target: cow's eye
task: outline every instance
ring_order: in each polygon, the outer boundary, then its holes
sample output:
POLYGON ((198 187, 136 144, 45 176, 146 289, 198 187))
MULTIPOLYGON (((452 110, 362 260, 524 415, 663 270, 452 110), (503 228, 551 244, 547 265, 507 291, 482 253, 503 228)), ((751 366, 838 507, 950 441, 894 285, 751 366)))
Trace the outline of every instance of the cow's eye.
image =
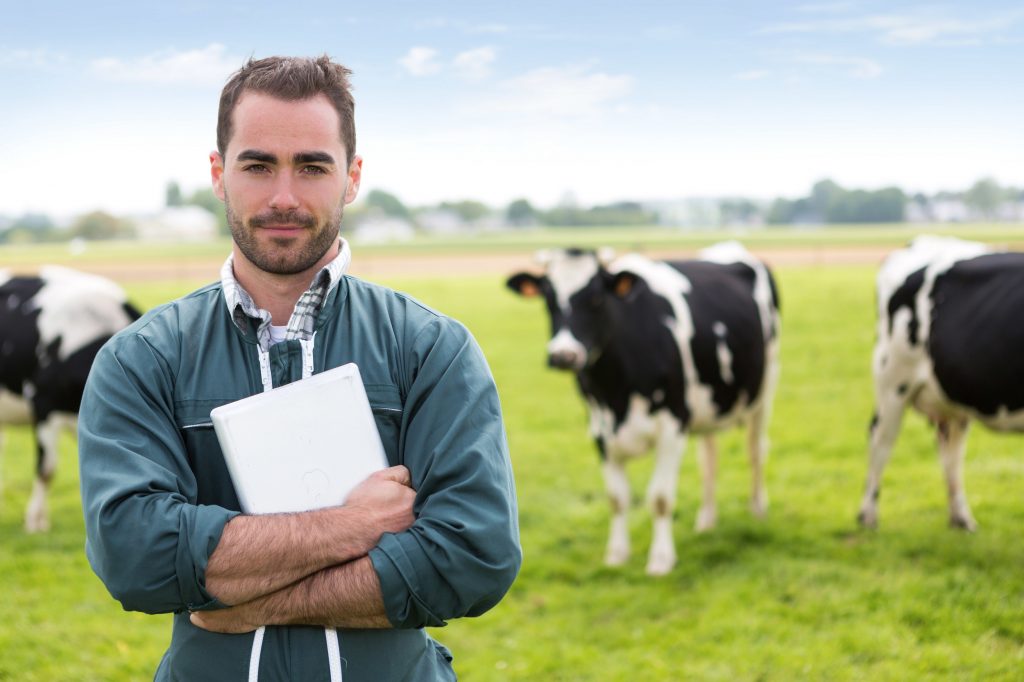
POLYGON ((604 303, 604 296, 600 294, 596 294, 591 297, 589 302, 591 307, 596 309, 601 307, 604 303))

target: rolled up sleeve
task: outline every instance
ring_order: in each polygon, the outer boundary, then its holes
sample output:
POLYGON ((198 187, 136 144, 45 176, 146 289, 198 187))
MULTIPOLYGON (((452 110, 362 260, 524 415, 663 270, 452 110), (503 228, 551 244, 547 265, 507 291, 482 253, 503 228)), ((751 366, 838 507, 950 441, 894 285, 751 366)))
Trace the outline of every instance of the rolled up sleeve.
POLYGON ((441 626, 450 618, 480 615, 498 603, 513 583, 522 562, 513 476, 497 390, 483 354, 467 330, 454 321, 439 317, 420 332, 413 345, 413 366, 408 369, 411 380, 405 404, 401 450, 417 491, 415 523, 404 532, 385 535, 370 555, 381 582, 387 615, 395 627, 441 626))
POLYGON ((205 568, 228 520, 239 513, 221 507, 195 504, 197 487, 173 413, 173 371, 166 361, 139 333, 124 333, 107 344, 98 355, 88 378, 79 419, 79 444, 82 500, 87 535, 86 550, 90 564, 115 599, 127 610, 160 613, 222 606, 205 589, 205 568))

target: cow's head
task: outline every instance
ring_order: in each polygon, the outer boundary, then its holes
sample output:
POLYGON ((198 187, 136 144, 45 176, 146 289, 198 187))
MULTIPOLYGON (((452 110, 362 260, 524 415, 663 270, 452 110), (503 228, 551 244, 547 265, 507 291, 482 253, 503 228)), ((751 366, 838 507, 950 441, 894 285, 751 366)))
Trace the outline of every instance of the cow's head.
POLYGON ((611 274, 606 268, 613 254, 606 250, 599 251, 574 249, 544 251, 538 254, 538 261, 546 268, 542 276, 522 271, 509 277, 505 285, 522 296, 544 296, 550 317, 552 337, 547 346, 549 366, 579 371, 599 357, 609 336, 619 322, 619 302, 627 296, 636 280, 636 276, 630 273, 611 274))

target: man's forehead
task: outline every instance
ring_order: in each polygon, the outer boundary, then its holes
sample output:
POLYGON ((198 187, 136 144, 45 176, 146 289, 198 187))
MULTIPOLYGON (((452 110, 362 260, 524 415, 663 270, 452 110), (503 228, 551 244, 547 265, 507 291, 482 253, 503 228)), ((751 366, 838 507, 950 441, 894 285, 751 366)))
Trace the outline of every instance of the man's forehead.
POLYGON ((288 100, 257 91, 246 91, 240 96, 232 113, 232 134, 228 144, 234 152, 250 148, 259 149, 273 154, 291 156, 297 152, 321 149, 327 153, 337 154, 339 148, 344 151, 344 144, 341 138, 340 117, 328 98, 322 94, 299 100, 288 100))

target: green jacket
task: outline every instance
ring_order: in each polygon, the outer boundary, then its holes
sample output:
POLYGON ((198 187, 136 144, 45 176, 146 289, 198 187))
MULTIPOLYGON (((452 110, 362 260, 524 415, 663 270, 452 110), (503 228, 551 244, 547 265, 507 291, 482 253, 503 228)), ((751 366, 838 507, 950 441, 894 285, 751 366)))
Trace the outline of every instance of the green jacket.
MULTIPOLYGON (((463 326, 398 293, 345 275, 326 297, 314 337, 314 372, 354 362, 359 366, 390 463, 408 466, 416 493, 414 525, 402 533, 384 535, 369 555, 379 577, 392 630, 337 630, 345 682, 454 679, 449 652, 421 629, 444 624, 447 619, 483 614, 509 590, 521 563, 514 484, 496 388, 479 346, 463 326)), ((90 374, 79 419, 81 482, 89 561, 112 595, 128 610, 175 614, 172 640, 156 674, 156 680, 246 680, 253 635, 213 634, 190 625, 188 610, 223 607, 205 590, 205 568, 227 521, 238 513, 239 505, 210 420, 210 409, 262 391, 255 327, 243 331, 231 321, 219 282, 150 312, 103 347, 90 374)), ((259 665, 260 681, 330 680, 322 627, 267 627, 259 665)), ((303 352, 298 341, 284 341, 269 350, 274 387, 302 377, 303 352)))

